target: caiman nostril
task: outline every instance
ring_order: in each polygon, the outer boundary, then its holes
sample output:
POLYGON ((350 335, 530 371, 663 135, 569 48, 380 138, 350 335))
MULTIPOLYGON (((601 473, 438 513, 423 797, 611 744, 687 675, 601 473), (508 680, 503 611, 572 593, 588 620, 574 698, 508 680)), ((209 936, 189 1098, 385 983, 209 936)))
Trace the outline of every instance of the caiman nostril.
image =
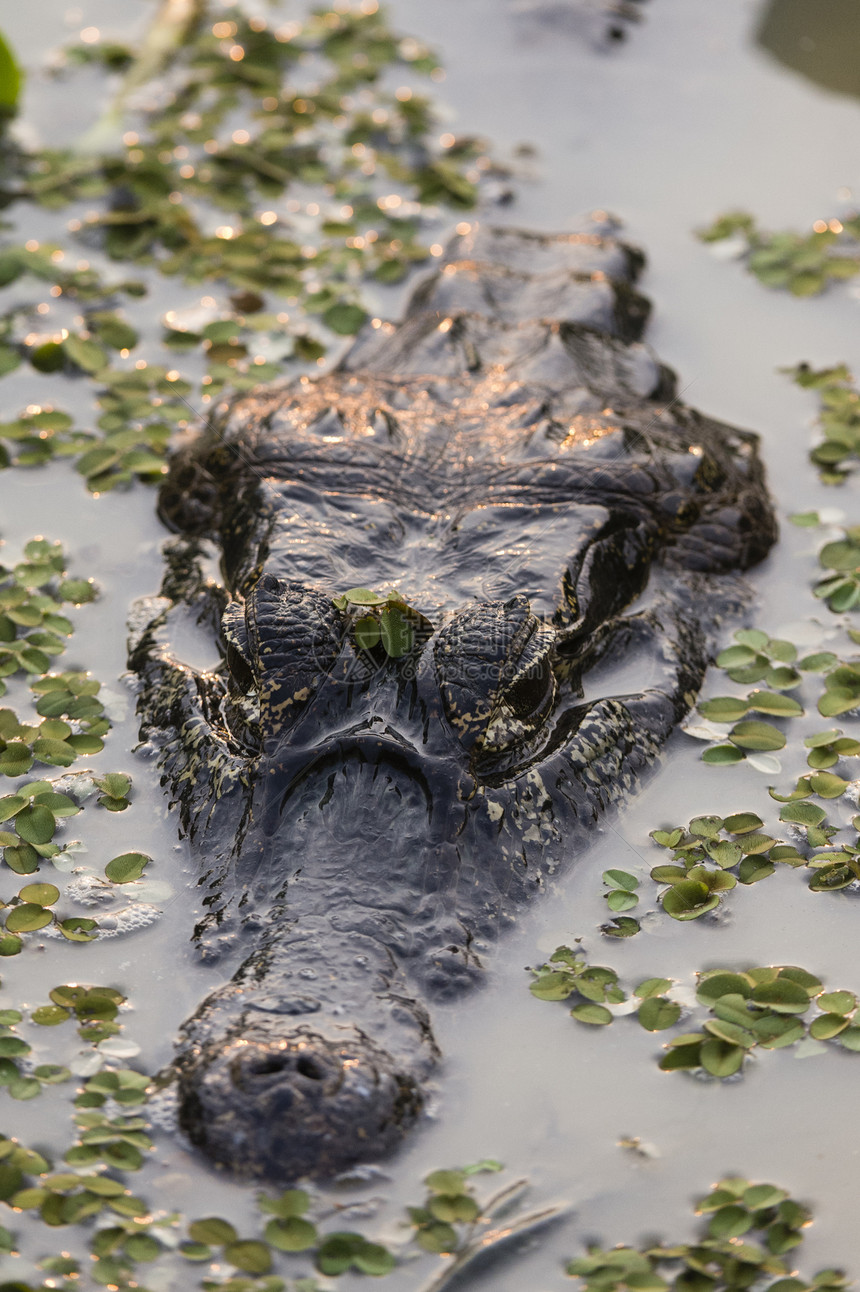
POLYGON ((325 1075, 324 1071, 320 1065, 311 1057, 306 1055, 301 1055, 296 1064, 296 1070, 298 1074, 312 1080, 322 1080, 325 1075))
POLYGON ((274 1053, 258 1059, 247 1066, 251 1076, 262 1076, 280 1073, 289 1066, 290 1056, 285 1053, 274 1053))

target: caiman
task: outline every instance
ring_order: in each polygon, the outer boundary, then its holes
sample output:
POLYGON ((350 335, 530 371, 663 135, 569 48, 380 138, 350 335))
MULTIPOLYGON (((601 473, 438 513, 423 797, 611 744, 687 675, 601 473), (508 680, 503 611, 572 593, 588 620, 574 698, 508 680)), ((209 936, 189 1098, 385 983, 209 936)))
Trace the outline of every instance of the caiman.
POLYGON ((521 908, 581 849, 598 815, 629 789, 696 699, 720 616, 738 608, 738 572, 766 555, 776 534, 754 436, 701 415, 679 401, 673 375, 640 341, 650 306, 634 285, 643 260, 600 214, 576 233, 555 236, 474 226, 453 240, 437 270, 418 285, 398 326, 372 319, 333 372, 266 385, 229 403, 175 455, 161 492, 160 513, 174 531, 162 596, 132 649, 144 738, 158 746, 164 778, 199 861, 206 907, 195 937, 223 979, 183 1026, 173 1067, 181 1128, 213 1162, 238 1174, 283 1180, 329 1175, 392 1151, 419 1116, 438 1053, 428 1010, 482 980, 486 951, 521 908), (217 634, 222 662, 210 672, 192 669, 171 647, 171 628, 191 616, 217 634), (197 556, 215 550, 220 578, 206 579, 197 556))

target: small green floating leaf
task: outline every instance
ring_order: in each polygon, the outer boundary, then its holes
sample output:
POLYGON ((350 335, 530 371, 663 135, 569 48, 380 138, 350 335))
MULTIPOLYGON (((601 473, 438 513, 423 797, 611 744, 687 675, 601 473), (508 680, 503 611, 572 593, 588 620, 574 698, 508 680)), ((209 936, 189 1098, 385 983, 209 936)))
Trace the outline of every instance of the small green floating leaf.
POLYGON ((354 628, 355 642, 359 649, 371 649, 379 643, 381 635, 380 622, 372 616, 366 616, 356 621, 354 628))
POLYGON ((678 920, 687 920, 699 917, 716 908, 719 903, 719 898, 716 894, 712 895, 706 884, 693 880, 684 880, 675 884, 664 893, 660 899, 666 913, 678 920))
POLYGON ((712 1075, 722 1079, 733 1075, 741 1069, 745 1051, 740 1047, 718 1039, 713 1038, 703 1042, 701 1046, 701 1066, 712 1075))
POLYGON ((745 756, 742 750, 731 744, 718 744, 705 749, 701 757, 704 762, 713 765, 730 765, 743 761, 745 756))
POLYGON ((810 1025, 809 1032, 812 1038, 818 1040, 827 1040, 833 1038, 846 1029, 849 1025, 848 1019, 837 1013, 825 1013, 814 1019, 810 1025))
POLYGON ((56 823, 54 816, 49 808, 37 803, 23 808, 15 816, 15 827, 18 834, 24 841, 33 844, 43 844, 49 842, 55 833, 56 823))
POLYGON ((820 807, 805 800, 784 804, 780 812, 780 820, 808 827, 818 826, 825 820, 826 814, 820 807))
POLYGON ((749 708, 775 717, 791 717, 802 716, 804 711, 801 705, 791 697, 779 693, 755 690, 750 693, 749 700, 749 708))
POLYGON ((218 1217, 209 1217, 192 1222, 189 1226, 189 1235, 196 1242, 218 1246, 235 1242, 238 1236, 236 1231, 232 1224, 218 1217))
POLYGON ((849 782, 840 776, 821 771, 809 777, 809 784, 813 791, 820 797, 827 799, 840 797, 848 787, 849 782))
POLYGON ((661 996, 650 996, 639 1005, 638 1018, 642 1027, 649 1031, 657 1031, 664 1030, 674 1025, 680 1017, 682 1008, 676 1003, 668 1000, 661 996))
POLYGON ((19 897, 23 902, 48 907, 56 903, 59 899, 59 890, 50 883, 28 885, 20 890, 19 897))
POLYGON ((386 653, 393 658, 399 658, 411 651, 414 635, 412 625, 399 607, 395 605, 388 605, 382 612, 379 619, 381 641, 386 653))
POLYGON ((787 1191, 766 1183, 764 1184, 752 1185, 744 1190, 742 1197, 744 1205, 755 1210, 774 1207, 788 1197, 787 1191))
POLYGON ((731 1045, 736 1045, 745 1050, 753 1047, 756 1043, 756 1037, 747 1027, 722 1017, 717 1016, 706 1020, 704 1024, 705 1030, 711 1035, 731 1045))
POLYGON ((839 1015, 848 1015, 857 1008, 857 999, 853 992, 843 990, 834 992, 824 993, 817 997, 817 1003, 821 1009, 839 1015))
POLYGON ((63 349, 71 361, 78 367, 87 373, 94 374, 99 372, 107 366, 109 361, 107 353, 98 342, 73 334, 69 334, 62 343, 63 349))
POLYGON ((741 718, 748 712, 749 704, 745 699, 736 697, 715 697, 698 704, 699 712, 707 719, 714 722, 734 722, 741 718))
POLYGON ((282 1251, 293 1252, 305 1251, 313 1247, 317 1240, 317 1230, 313 1224, 296 1216, 283 1219, 272 1219, 265 1227, 265 1238, 273 1246, 282 1251))
POLYGON ((224 1257, 226 1261, 245 1272, 253 1274, 265 1274, 269 1272, 272 1263, 270 1250, 266 1244, 257 1240, 239 1240, 226 1245, 224 1249, 224 1257))
POLYGON ((339 335, 351 336, 358 332, 367 317, 366 311, 359 306, 346 303, 339 303, 329 307, 321 316, 326 326, 339 335))
POLYGON ((5 921, 6 928, 9 933, 18 933, 35 931, 51 923, 53 918, 51 912, 40 905, 26 903, 10 908, 5 921))
POLYGON ((764 1006, 778 1013, 791 1014, 804 1013, 809 1006, 809 996, 803 986, 785 978, 779 978, 773 982, 755 987, 752 993, 752 999, 756 1004, 764 1006))
POLYGON ((713 815, 704 815, 692 819, 689 824, 690 832, 700 838, 711 840, 717 839, 723 826, 723 818, 713 815))
POLYGON ((701 975, 697 991, 697 996, 700 1002, 709 1005, 726 995, 738 995, 746 999, 752 994, 753 984, 750 978, 744 974, 717 970, 701 975))
POLYGON ((69 1010, 57 1005, 38 1007, 31 1014, 32 1022, 42 1026, 55 1026, 67 1020, 72 1016, 69 1010))
POLYGON ((134 881, 142 876, 144 868, 151 862, 152 858, 145 854, 134 852, 119 855, 105 866, 105 876, 114 883, 122 884, 134 881))
POLYGON ((740 749, 760 751, 774 751, 784 748, 786 743, 785 735, 771 724, 754 721, 745 721, 737 723, 729 734, 729 740, 740 749))
POLYGON ((611 891, 605 895, 608 906, 610 910, 616 913, 620 913, 634 908, 638 904, 639 898, 633 893, 617 889, 611 891))
POLYGON ((666 991, 671 987, 671 980, 666 978, 655 978, 643 980, 634 990, 634 995, 643 1000, 660 995, 666 991))
POLYGON ((334 599, 338 608, 346 608, 347 604, 357 605, 380 606, 388 603, 388 594, 382 595, 375 593, 368 589, 359 587, 355 587, 348 590, 339 597, 334 599))
POLYGON ((641 927, 637 919, 620 915, 608 923, 600 926, 600 930, 606 937, 623 938, 634 936, 640 931, 641 927))
POLYGON ((747 1232, 753 1226, 754 1219, 745 1206, 735 1205, 730 1205, 718 1209, 712 1214, 707 1231, 711 1237, 723 1239, 739 1237, 747 1232))
POLYGON ((763 828, 763 822, 757 814, 749 812, 735 813, 724 820, 724 827, 730 834, 743 835, 763 828))
POLYGON ((776 868, 772 862, 755 856, 745 856, 738 867, 738 881, 745 885, 750 885, 768 877, 774 873, 776 868))
POLYGON ((612 869, 604 872, 602 878, 604 883, 611 886, 631 892, 639 886, 639 880, 632 874, 622 870, 612 869))
POLYGON ((592 1025, 605 1025, 611 1023, 613 1019, 612 1013, 603 1006, 595 1003, 588 1002, 575 1006, 571 1011, 571 1015, 578 1021, 592 1025))

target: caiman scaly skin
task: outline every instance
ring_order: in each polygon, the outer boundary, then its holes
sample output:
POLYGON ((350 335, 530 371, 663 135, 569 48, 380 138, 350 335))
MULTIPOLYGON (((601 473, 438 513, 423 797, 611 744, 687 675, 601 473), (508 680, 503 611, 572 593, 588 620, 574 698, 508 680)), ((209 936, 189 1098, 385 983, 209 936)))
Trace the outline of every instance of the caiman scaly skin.
POLYGON ((132 650, 144 736, 159 747, 164 779, 200 861, 206 912, 195 937, 221 981, 182 1028, 174 1068, 182 1128, 214 1162, 238 1174, 283 1180, 328 1175, 393 1149, 420 1114, 428 1076, 439 1058, 427 1009, 482 979, 485 950, 562 864, 576 856, 599 814, 627 791, 695 700, 720 616, 738 609, 737 572, 765 556, 776 533, 753 436, 702 416, 676 399, 673 376, 640 341, 649 305, 633 286, 643 259, 597 218, 578 233, 556 236, 476 227, 453 242, 441 267, 417 287, 400 325, 369 324, 333 373, 266 386, 219 409, 214 424, 175 456, 161 494, 161 515, 182 536, 170 542, 163 596, 132 650), (353 587, 397 590, 419 616, 411 649, 398 658, 356 644, 356 612, 338 609, 333 598, 353 587), (172 628, 190 617, 217 633, 223 663, 212 672, 195 671, 171 647, 172 628), (206 580, 197 557, 215 551, 220 561, 220 580, 206 580))

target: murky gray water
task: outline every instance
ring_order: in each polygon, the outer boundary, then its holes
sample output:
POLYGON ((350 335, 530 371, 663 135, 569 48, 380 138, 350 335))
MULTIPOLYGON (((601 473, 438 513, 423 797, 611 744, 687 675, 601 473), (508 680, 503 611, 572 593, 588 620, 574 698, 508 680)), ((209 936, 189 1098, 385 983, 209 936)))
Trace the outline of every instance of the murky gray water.
MULTIPOLYGON (((809 894, 803 874, 789 871, 730 895, 719 923, 679 924, 662 917, 630 942, 604 942, 596 928, 606 916, 599 875, 609 865, 646 873, 660 858, 647 832, 701 813, 751 809, 776 822, 765 776, 741 767, 712 769, 697 761, 701 746, 679 733, 640 796, 597 833, 594 843, 498 950, 487 989, 456 1009, 435 1011, 437 1036, 447 1057, 431 1119, 368 1192, 381 1197, 380 1232, 392 1233, 404 1202, 421 1200, 421 1176, 434 1168, 494 1156, 533 1181, 532 1201, 568 1200, 573 1215, 521 1255, 474 1277, 470 1286, 508 1292, 565 1286, 559 1263, 594 1235, 607 1243, 632 1242, 649 1233, 686 1237, 691 1199, 725 1171, 776 1181, 813 1204, 817 1218, 805 1244, 804 1270, 839 1264, 860 1273, 855 1197, 860 1179, 860 1143, 853 1114, 860 1059, 837 1051, 801 1060, 789 1052, 764 1053, 740 1083, 703 1083, 656 1069, 662 1039, 622 1020, 608 1029, 586 1029, 528 994, 523 968, 565 941, 582 936, 592 959, 615 966, 628 985, 654 973, 688 981, 694 969, 719 964, 801 963, 830 985, 858 990, 856 897, 809 894), (639 1136, 656 1154, 644 1159, 616 1146, 621 1136, 639 1136)), ((766 227, 807 227, 818 217, 839 214, 860 191, 859 104, 782 65, 752 42, 766 6, 751 0, 651 0, 627 42, 602 54, 535 9, 530 17, 494 0, 393 0, 398 26, 440 48, 448 75, 438 94, 450 107, 452 129, 488 135, 502 157, 525 141, 539 150, 513 204, 493 218, 535 229, 564 229, 577 212, 598 206, 617 212, 650 258, 643 288, 656 304, 648 340, 679 371, 685 401, 762 434, 772 487, 782 513, 834 504, 852 513, 856 489, 825 490, 805 460, 813 401, 776 371, 799 360, 860 366, 857 294, 849 286, 805 302, 765 290, 737 265, 720 262, 690 232, 727 208, 750 208, 766 227)), ((186 947, 196 908, 195 887, 150 765, 131 754, 136 728, 130 715, 92 765, 134 773, 136 805, 122 816, 89 813, 85 829, 95 868, 130 846, 154 856, 153 876, 175 889, 158 923, 135 934, 82 948, 49 942, 44 956, 26 955, 3 963, 4 994, 29 1004, 42 1003, 50 985, 78 977, 127 989, 136 1009, 125 1017, 125 1034, 142 1045, 139 1064, 152 1072, 169 1059, 174 1029, 213 982, 186 947)), ((3 476, 2 528, 9 550, 41 531, 68 544, 75 572, 94 576, 105 591, 97 609, 83 608, 65 667, 84 666, 120 694, 125 610, 133 597, 158 590, 160 533, 147 490, 92 500, 65 466, 3 476)), ((137 1191, 190 1214, 223 1214, 241 1225, 252 1213, 252 1191, 219 1178, 164 1135, 137 1191)), ((821 611, 808 589, 816 568, 813 536, 786 523, 779 548, 755 574, 756 624, 775 633, 821 611)), ((93 24, 120 34, 116 5, 88 0, 64 29, 64 4, 42 3, 39 32, 24 9, 2 16, 11 43, 35 63, 71 29, 93 24)), ((27 1142, 61 1143, 68 1131, 64 1097, 14 1105, 4 1099, 3 1124, 27 1142)), ((64 90, 33 78, 26 116, 43 133, 55 129, 64 90)), ((2 383, 10 411, 39 397, 39 378, 17 373, 2 383)), ((428 1257, 389 1276, 391 1292, 414 1292, 434 1265, 428 1257)), ((152 1288, 185 1288, 196 1278, 194 1270, 146 1280, 152 1288)), ((805 767, 797 753, 784 757, 781 788, 805 767)), ((39 213, 35 236, 47 236, 57 217, 39 213)), ((32 1230, 44 1252, 45 1231, 21 1216, 18 1231, 32 1230)), ((75 85, 99 93, 95 76, 80 73, 75 85)), ((123 25, 145 9, 123 6, 123 25)))

